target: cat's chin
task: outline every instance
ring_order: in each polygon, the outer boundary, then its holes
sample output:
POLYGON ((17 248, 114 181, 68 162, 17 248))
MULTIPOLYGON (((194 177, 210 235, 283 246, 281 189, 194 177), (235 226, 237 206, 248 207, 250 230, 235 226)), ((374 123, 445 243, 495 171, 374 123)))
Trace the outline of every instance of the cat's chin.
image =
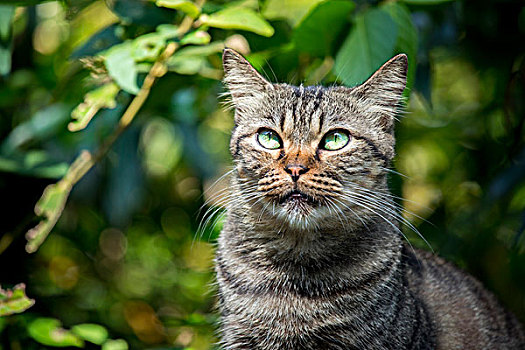
POLYGON ((289 226, 289 228, 306 230, 316 228, 319 226, 320 205, 316 200, 306 194, 296 190, 294 190, 281 198, 279 201, 279 209, 276 213, 279 219, 289 226))

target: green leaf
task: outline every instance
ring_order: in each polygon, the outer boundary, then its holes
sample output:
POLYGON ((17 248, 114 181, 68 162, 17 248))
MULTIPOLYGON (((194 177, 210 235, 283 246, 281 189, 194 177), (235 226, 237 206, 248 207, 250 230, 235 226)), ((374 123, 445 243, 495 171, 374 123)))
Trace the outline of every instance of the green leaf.
POLYGON ((84 347, 84 341, 71 332, 62 328, 59 320, 50 318, 38 318, 28 325, 28 333, 34 340, 44 345, 58 347, 66 347, 70 346, 77 347, 84 347))
POLYGON ((449 2, 456 1, 454 0, 399 0, 402 2, 410 4, 419 5, 434 5, 449 2))
POLYGON ((131 42, 131 49, 132 47, 131 55, 135 62, 138 62, 146 60, 155 60, 160 54, 164 48, 166 43, 165 36, 159 33, 150 33, 138 37, 131 42))
POLYGON ((158 26, 157 25, 156 31, 159 35, 163 36, 166 39, 168 39, 176 37, 179 35, 179 27, 175 25, 171 24, 162 24, 158 26))
POLYGON ((229 7, 209 15, 203 15, 199 18, 202 24, 217 28, 230 29, 237 29, 250 31, 263 36, 269 37, 274 34, 274 29, 261 15, 249 8, 235 7, 229 7))
POLYGON ((54 227, 61 215, 70 192, 75 177, 83 176, 89 167, 88 165, 93 161, 91 154, 87 151, 83 151, 74 161, 63 178, 55 184, 48 185, 45 189, 42 196, 35 206, 35 213, 42 217, 41 221, 33 228, 26 233, 26 238, 28 242, 26 245, 26 252, 31 253, 36 251, 44 241, 54 227))
POLYGON ((285 0, 287 1, 279 0, 269 0, 265 2, 265 6, 262 11, 263 16, 270 20, 274 20, 283 19, 288 20, 294 27, 309 11, 309 10, 324 0, 285 0))
POLYGON ((309 53, 313 55, 322 56, 331 55, 334 44, 338 37, 338 35, 348 22, 348 16, 355 6, 353 2, 342 0, 333 0, 323 2, 314 7, 302 20, 297 26, 293 34, 292 39, 296 48, 300 51, 309 53))
MULTIPOLYGON (((406 53, 409 61, 408 72, 408 79, 407 86, 410 88, 414 81, 416 69, 416 59, 418 43, 418 37, 417 30, 412 20, 409 10, 403 5, 396 2, 390 2, 381 7, 388 12, 397 25, 398 33, 395 47, 398 52, 406 53)), ((407 93, 410 89, 406 89, 407 93)))
POLYGON ((0 42, 9 40, 11 36, 11 27, 15 12, 15 6, 11 5, 0 5, 0 42))
POLYGON ((104 343, 101 350, 128 350, 128 345, 126 341, 122 339, 118 339, 114 340, 109 340, 104 343))
POLYGON ((46 152, 39 150, 32 151, 29 151, 22 154, 14 154, 9 157, 0 156, 0 171, 10 172, 37 177, 56 179, 62 177, 67 172, 68 164, 64 162, 58 162, 49 157, 46 152))
POLYGON ((62 129, 65 123, 69 118, 69 107, 60 103, 56 103, 48 106, 38 111, 28 120, 15 127, 2 143, 1 147, 4 154, 9 154, 14 152, 30 142, 43 140, 55 135, 58 131, 62 129))
POLYGON ((157 0, 156 3, 157 6, 170 8, 172 9, 179 10, 185 13, 189 16, 194 19, 198 17, 200 13, 200 9, 193 2, 186 0, 157 0))
POLYGON ((211 36, 205 31, 195 31, 186 35, 181 39, 180 43, 183 45, 189 44, 200 45, 205 45, 209 43, 211 39, 211 36))
POLYGON ((80 104, 72 111, 71 116, 73 121, 69 123, 68 128, 71 131, 78 131, 84 129, 100 109, 105 108, 114 109, 117 104, 115 99, 120 89, 117 85, 111 82, 89 92, 85 95, 84 102, 80 104))
POLYGON ((137 94, 139 90, 137 83, 137 72, 133 55, 133 47, 130 42, 127 42, 122 44, 116 45, 105 52, 105 65, 108 71, 108 73, 122 89, 131 94, 137 94))
POLYGON ((37 203, 35 207, 35 213, 38 215, 43 217, 39 224, 26 233, 26 238, 28 242, 26 246, 26 251, 30 253, 35 252, 43 242, 57 222, 62 213, 71 189, 69 186, 65 186, 63 182, 59 181, 58 183, 46 186, 42 196, 37 203))
POLYGON ((81 324, 73 326, 71 329, 72 332, 81 338, 85 340, 98 345, 102 345, 106 341, 108 337, 108 332, 105 327, 97 324, 91 324, 85 323, 87 324, 81 324))
POLYGON ((0 286, 0 317, 22 312, 34 305, 35 301, 27 297, 25 293, 25 284, 18 284, 11 290, 3 290, 0 286))
POLYGON ((398 33, 396 24, 387 12, 381 9, 371 9, 356 18, 355 24, 351 31, 345 40, 336 57, 334 68, 337 75, 345 84, 352 86, 363 82, 370 76, 385 62, 393 55, 398 33))
POLYGON ((168 66, 169 70, 173 71, 179 74, 186 75, 190 75, 197 74, 205 66, 207 61, 205 57, 199 56, 174 56, 169 62, 168 66))
POLYGON ((190 75, 197 74, 207 65, 207 61, 206 57, 212 54, 220 52, 224 49, 224 43, 220 42, 216 42, 203 46, 192 46, 183 48, 177 51, 167 62, 168 69, 179 74, 190 75))
POLYGON ((11 28, 14 15, 15 11, 15 7, 11 5, 0 5, 0 75, 6 75, 10 72, 11 68, 12 60, 12 32, 11 28))

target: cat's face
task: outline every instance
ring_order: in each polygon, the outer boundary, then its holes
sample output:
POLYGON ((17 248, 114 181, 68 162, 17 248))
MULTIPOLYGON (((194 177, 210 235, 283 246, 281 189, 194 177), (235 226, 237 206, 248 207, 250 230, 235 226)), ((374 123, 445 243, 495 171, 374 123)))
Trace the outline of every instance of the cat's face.
POLYGON ((386 191, 386 178, 387 168, 394 154, 393 124, 406 82, 406 56, 398 55, 383 66, 365 83, 355 88, 314 86, 308 87, 269 83, 257 73, 242 56, 227 48, 224 53, 225 82, 229 89, 235 111, 235 128, 233 132, 230 147, 235 162, 237 179, 241 190, 236 195, 245 197, 264 218, 272 216, 290 227, 307 229, 340 220, 360 223, 376 211, 386 191))

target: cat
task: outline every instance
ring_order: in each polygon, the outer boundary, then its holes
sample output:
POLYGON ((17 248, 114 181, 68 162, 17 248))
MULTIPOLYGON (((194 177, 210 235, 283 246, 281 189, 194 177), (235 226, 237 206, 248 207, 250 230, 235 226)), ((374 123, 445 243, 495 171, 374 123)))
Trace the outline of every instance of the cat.
POLYGON ((388 168, 394 156, 394 121, 401 108, 407 73, 407 56, 400 54, 389 60, 364 83, 355 87, 295 86, 269 83, 239 54, 230 48, 223 51, 224 80, 235 112, 230 148, 234 164, 227 218, 218 240, 215 263, 218 288, 221 346, 228 349, 525 349, 525 335, 516 318, 500 306, 493 295, 475 279, 433 254, 411 248, 404 240, 398 226, 404 219, 397 211, 387 186, 388 168))

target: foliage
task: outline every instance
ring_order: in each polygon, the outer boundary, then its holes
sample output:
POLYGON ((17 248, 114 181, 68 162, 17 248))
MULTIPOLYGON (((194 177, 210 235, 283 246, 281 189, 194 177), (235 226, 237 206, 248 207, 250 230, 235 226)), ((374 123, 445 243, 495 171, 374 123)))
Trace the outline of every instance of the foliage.
POLYGON ((28 298, 25 294, 25 284, 20 284, 15 286, 12 290, 2 290, 0 287, 0 316, 4 316, 11 315, 16 313, 20 313, 26 310, 34 304, 34 300, 28 298))
MULTIPOLYGON (((216 342, 212 270, 213 242, 221 226, 220 212, 228 177, 218 179, 229 168, 228 139, 233 123, 231 113, 223 110, 216 97, 221 94, 221 51, 226 45, 239 51, 272 80, 309 84, 360 83, 397 52, 406 52, 409 58, 408 114, 397 126, 398 154, 391 180, 392 189, 414 215, 407 217, 422 233, 436 251, 475 274, 523 320, 525 291, 525 171, 524 167, 525 81, 525 6, 517 0, 503 3, 495 1, 405 0, 401 1, 289 0, 191 1, 187 0, 27 1, 0 1, 0 185, 5 198, 0 249, 1 284, 8 287, 24 281, 36 304, 24 313, 0 318, 0 348, 33 349, 66 346, 109 349, 145 348, 208 349, 216 342), (196 214, 204 203, 218 206, 207 219, 210 225, 199 231, 202 214, 196 214)), ((22 312, 33 304, 21 287, 0 291, 0 315, 22 312)), ((414 233, 405 232, 414 246, 426 246, 414 233)))

